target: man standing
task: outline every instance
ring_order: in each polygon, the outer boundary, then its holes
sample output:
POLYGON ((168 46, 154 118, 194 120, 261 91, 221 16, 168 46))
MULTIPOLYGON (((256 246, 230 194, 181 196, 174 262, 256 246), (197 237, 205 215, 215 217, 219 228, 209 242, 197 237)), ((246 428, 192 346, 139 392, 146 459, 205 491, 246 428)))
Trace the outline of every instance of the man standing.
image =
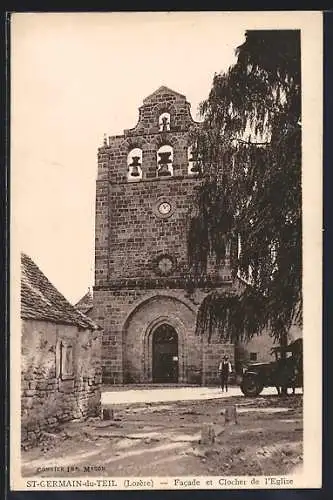
POLYGON ((223 392, 225 387, 226 392, 228 392, 228 382, 229 374, 231 373, 232 369, 232 368, 231 364, 227 355, 225 355, 219 365, 219 369, 220 383, 222 391, 223 392))

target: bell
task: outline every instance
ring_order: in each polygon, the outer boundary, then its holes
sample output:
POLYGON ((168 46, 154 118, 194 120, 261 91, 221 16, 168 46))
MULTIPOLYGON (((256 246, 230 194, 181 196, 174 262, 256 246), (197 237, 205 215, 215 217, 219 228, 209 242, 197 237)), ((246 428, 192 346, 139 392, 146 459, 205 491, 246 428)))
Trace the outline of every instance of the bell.
POLYGON ((140 176, 140 172, 139 169, 140 165, 141 165, 139 161, 140 157, 138 156, 133 156, 132 158, 132 162, 133 163, 129 164, 130 170, 130 174, 132 177, 136 177, 140 176))
POLYGON ((190 169, 191 173, 195 174, 199 173, 199 167, 197 162, 194 162, 190 169))
POLYGON ((171 152, 161 152, 163 153, 159 153, 160 159, 158 162, 158 164, 160 167, 158 171, 158 176, 169 176, 172 174, 171 173, 168 168, 168 164, 171 163, 171 159, 170 158, 171 152))
POLYGON ((166 176, 170 176, 171 174, 170 170, 169 172, 168 166, 167 164, 163 164, 158 171, 158 175, 159 177, 166 176))
POLYGON ((167 117, 163 117, 162 120, 162 131, 169 131, 170 127, 169 126, 169 122, 167 117))
POLYGON ((199 168, 198 163, 199 162, 195 161, 195 158, 192 152, 188 160, 189 162, 190 168, 190 172, 194 174, 200 173, 199 172, 199 168))

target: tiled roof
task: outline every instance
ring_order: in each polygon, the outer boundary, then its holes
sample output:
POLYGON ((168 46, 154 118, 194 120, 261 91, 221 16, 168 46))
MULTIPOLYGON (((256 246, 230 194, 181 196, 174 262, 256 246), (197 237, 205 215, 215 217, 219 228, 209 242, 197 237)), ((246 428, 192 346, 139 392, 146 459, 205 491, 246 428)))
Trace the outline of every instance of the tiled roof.
POLYGON ((75 325, 82 328, 97 329, 99 328, 91 319, 83 314, 78 310, 55 288, 29 256, 22 253, 21 256, 21 318, 28 319, 43 320, 57 323, 75 325))
POLYGON ((91 310, 93 306, 93 294, 91 290, 89 289, 87 293, 75 304, 75 307, 84 314, 85 314, 91 310))

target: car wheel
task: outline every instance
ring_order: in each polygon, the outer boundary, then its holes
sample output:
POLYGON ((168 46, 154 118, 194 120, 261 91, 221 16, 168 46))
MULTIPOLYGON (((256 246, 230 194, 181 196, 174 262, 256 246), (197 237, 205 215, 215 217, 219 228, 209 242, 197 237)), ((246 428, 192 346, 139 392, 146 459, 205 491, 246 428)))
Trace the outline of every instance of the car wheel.
POLYGON ((242 381, 240 386, 241 390, 245 396, 252 397, 258 396, 261 392, 263 389, 263 385, 262 383, 257 376, 246 376, 242 381))

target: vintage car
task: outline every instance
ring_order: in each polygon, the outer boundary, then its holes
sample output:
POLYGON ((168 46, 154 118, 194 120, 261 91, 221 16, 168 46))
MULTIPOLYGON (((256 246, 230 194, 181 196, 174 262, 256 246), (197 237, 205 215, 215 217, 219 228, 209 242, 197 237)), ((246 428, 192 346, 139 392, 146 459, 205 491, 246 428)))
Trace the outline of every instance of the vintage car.
POLYGON ((276 387, 278 394, 286 393, 288 388, 292 388, 294 393, 296 387, 303 387, 303 356, 302 339, 300 338, 285 347, 276 347, 271 350, 275 355, 275 360, 267 363, 252 363, 244 370, 240 386, 241 390, 245 396, 258 396, 262 391, 264 387, 276 387))

